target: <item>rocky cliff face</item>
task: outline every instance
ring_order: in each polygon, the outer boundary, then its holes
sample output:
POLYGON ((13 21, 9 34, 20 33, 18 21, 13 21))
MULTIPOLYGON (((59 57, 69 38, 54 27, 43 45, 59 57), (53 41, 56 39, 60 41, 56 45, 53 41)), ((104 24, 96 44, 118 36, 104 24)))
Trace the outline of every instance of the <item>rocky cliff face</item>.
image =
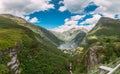
POLYGON ((106 61, 109 62, 109 60, 113 60, 115 57, 117 58, 116 54, 117 55, 120 55, 115 52, 119 50, 120 49, 115 49, 116 42, 119 43, 120 31, 119 26, 120 28, 120 22, 118 20, 105 17, 102 17, 98 22, 94 28, 88 33, 85 40, 87 43, 87 44, 89 47, 86 55, 85 58, 87 69, 88 70, 89 70, 93 67, 94 67, 100 63, 105 63, 106 61), (112 58, 113 56, 114 58, 112 58))
POLYGON ((97 51, 104 48, 102 47, 104 46, 94 46, 90 48, 89 49, 87 53, 86 52, 85 60, 87 68, 87 71, 91 70, 92 68, 99 64, 100 64, 100 56, 102 56, 98 54, 97 51))
POLYGON ((9 52, 11 60, 7 63, 7 65, 10 69, 14 71, 15 74, 20 74, 19 65, 19 61, 17 51, 17 49, 11 49, 10 54, 9 52))
POLYGON ((8 60, 6 65, 10 70, 11 68, 11 71, 15 74, 20 74, 19 63, 18 54, 22 48, 19 46, 14 47, 16 48, 11 48, 7 50, 3 51, 0 51, 0 60, 2 60, 1 56, 2 57, 4 55, 8 55, 9 59, 10 57, 9 62, 8 60))

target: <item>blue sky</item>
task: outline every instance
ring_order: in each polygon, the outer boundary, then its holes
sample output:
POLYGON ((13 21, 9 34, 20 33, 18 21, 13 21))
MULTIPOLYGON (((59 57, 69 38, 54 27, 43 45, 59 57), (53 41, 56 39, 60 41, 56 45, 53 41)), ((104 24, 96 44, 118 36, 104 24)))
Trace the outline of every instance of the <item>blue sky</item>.
POLYGON ((26 21, 33 23, 33 24, 41 26, 47 29, 51 29, 55 31, 61 32, 66 31, 70 29, 75 27, 78 28, 85 28, 89 30, 90 30, 94 27, 97 22, 102 16, 107 17, 119 19, 120 17, 120 8, 119 10, 120 5, 120 1, 119 0, 113 1, 115 0, 18 0, 10 0, 12 1, 5 0, 1 0, 0 3, 0 14, 10 14, 21 17, 25 19, 26 19, 26 21))
POLYGON ((39 22, 35 22, 34 24, 39 25, 45 28, 50 29, 55 28, 59 26, 64 24, 64 20, 67 18, 71 18, 69 17, 77 15, 82 15, 86 14, 87 15, 83 18, 85 19, 79 20, 79 22, 85 21, 87 19, 92 17, 92 14, 87 14, 88 13, 93 11, 99 6, 96 5, 92 2, 90 2, 88 6, 84 9, 84 13, 72 13, 67 10, 63 12, 59 11, 59 7, 64 4, 59 4, 60 0, 52 0, 51 3, 53 3, 55 5, 55 9, 51 9, 46 11, 39 12, 35 12, 35 13, 29 15, 31 18, 36 17, 38 18, 39 22))
POLYGON ((36 24, 42 26, 49 29, 50 28, 54 28, 58 26, 63 24, 64 22, 65 17, 66 18, 70 18, 70 17, 72 14, 71 13, 67 11, 63 12, 63 13, 59 11, 56 9, 52 9, 47 11, 41 12, 37 12, 28 16, 32 17, 30 18, 37 17, 38 18, 40 22, 34 24, 36 24))
POLYGON ((60 5, 58 4, 60 0, 52 0, 51 3, 52 3, 56 6, 53 6, 56 8, 48 10, 47 11, 39 12, 34 13, 29 15, 31 18, 36 17, 41 21, 34 24, 36 24, 46 28, 49 29, 55 28, 63 24, 64 24, 64 20, 67 18, 69 18, 73 15, 74 15, 76 14, 72 14, 68 11, 61 12, 58 10, 61 4, 60 5))

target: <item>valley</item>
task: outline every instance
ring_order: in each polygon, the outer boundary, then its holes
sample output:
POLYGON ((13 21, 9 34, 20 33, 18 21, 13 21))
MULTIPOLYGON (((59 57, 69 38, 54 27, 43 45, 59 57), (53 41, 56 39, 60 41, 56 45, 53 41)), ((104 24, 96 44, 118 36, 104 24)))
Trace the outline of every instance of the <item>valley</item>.
MULTIPOLYGON (((45 28, 30 23, 19 17, 14 16, 9 14, 0 14, 0 74, 98 74, 99 72, 98 67, 101 65, 109 65, 107 66, 113 67, 120 63, 120 59, 119 61, 120 55, 120 27, 120 21, 118 20, 105 17, 100 18, 100 19, 96 25, 92 30, 88 32, 86 29, 82 28, 73 28, 67 31, 63 32, 62 33, 44 29, 45 28)), ((119 74, 120 70, 117 70, 115 74, 119 74)))
POLYGON ((52 30, 51 32, 57 37, 59 37, 57 38, 63 41, 65 41, 57 47, 59 48, 57 49, 60 49, 64 51, 66 54, 67 52, 70 53, 75 52, 75 50, 78 46, 79 48, 79 44, 84 38, 86 36, 87 30, 82 28, 73 28, 69 30, 61 33, 62 32, 57 32, 52 30))

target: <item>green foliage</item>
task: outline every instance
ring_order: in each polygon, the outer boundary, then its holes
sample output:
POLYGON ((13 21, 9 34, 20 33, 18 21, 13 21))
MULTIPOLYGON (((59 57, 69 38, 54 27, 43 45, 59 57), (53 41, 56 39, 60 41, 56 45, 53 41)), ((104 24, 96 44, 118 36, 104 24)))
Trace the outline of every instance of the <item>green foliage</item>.
POLYGON ((6 64, 8 63, 9 60, 10 62, 10 58, 8 54, 4 54, 4 55, 0 57, 0 74, 12 74, 12 71, 8 68, 6 64))
MULTIPOLYGON (((108 63, 103 64, 95 66, 94 68, 89 71, 89 74, 98 74, 99 72, 99 66, 104 65, 102 66, 107 66, 113 68, 115 68, 120 62, 120 58, 116 58, 116 59, 108 63)), ((119 74, 120 72, 120 70, 118 69, 117 69, 114 74, 119 74)), ((109 73, 105 71, 105 74, 109 73)))
MULTIPOLYGON (((66 58, 68 57, 64 54, 59 50, 58 50, 56 46, 59 41, 56 37, 49 32, 42 28, 37 28, 36 26, 32 25, 34 27, 32 28, 26 28, 25 23, 21 23, 25 25, 20 26, 22 25, 18 24, 21 22, 19 20, 19 22, 14 19, 12 19, 8 17, 1 17, 0 15, 0 52, 6 51, 10 49, 11 48, 15 48, 17 44, 18 45, 21 46, 22 49, 21 50, 18 54, 18 59, 20 63, 20 69, 22 73, 23 74, 67 74, 68 72, 67 67, 66 63, 67 65, 68 60, 66 58), (34 31, 37 29, 39 32, 34 31), (42 35, 37 33, 41 33, 42 31, 42 35), (45 39, 42 39, 43 38, 45 39), (50 41, 52 42, 49 42, 50 41)), ((0 71, 4 72, 6 72, 2 74, 4 74, 8 73, 9 74, 13 74, 6 65, 10 60, 9 54, 7 53, 3 55, 2 54, 2 58, 0 55, 0 71), (5 68, 6 69, 1 69, 1 68, 5 68)), ((32 24, 27 24, 27 25, 31 25, 32 24)))
POLYGON ((0 61, 0 65, 2 63, 3 64, 7 64, 8 61, 10 61, 10 56, 7 54, 3 54, 5 55, 1 56, 0 61))
POLYGON ((6 65, 2 64, 0 64, 0 74, 7 74, 9 71, 8 67, 6 65))
POLYGON ((97 39, 87 39, 87 43, 90 45, 97 42, 97 39))
POLYGON ((119 26, 120 22, 119 21, 111 19, 106 18, 102 18, 98 23, 94 29, 90 32, 86 38, 86 42, 87 41, 89 46, 92 46, 99 45, 104 47, 104 50, 100 50, 98 51, 97 49, 97 53, 101 55, 101 53, 103 57, 102 58, 100 61, 103 63, 108 62, 106 63, 113 61, 114 59, 119 57, 120 55, 120 54, 117 53, 120 51, 120 49, 116 46, 118 46, 120 45, 115 43, 118 42, 120 42, 120 38, 119 40, 120 34, 120 28, 119 30, 120 24, 119 26), (96 36, 98 38, 96 39, 88 39, 92 36, 96 36), (107 19, 108 21, 105 20, 107 19))
MULTIPOLYGON (((104 64, 108 63, 106 64, 110 63, 115 60, 115 59, 120 57, 120 52, 119 54, 120 50, 120 22, 117 20, 106 18, 101 18, 97 24, 87 35, 85 40, 86 44, 87 47, 85 52, 84 52, 79 56, 83 56, 84 57, 89 50, 89 48, 96 46, 101 46, 104 48, 102 49, 96 48, 96 55, 100 56, 98 58, 100 62, 100 63, 104 64)), ((78 66, 76 67, 80 70, 76 69, 77 73, 78 71, 81 72, 85 71, 87 67, 85 63, 81 63, 86 61, 81 59, 82 62, 79 62, 80 64, 79 67, 78 66), (80 67, 81 67, 83 68, 79 68, 80 67)), ((97 73, 93 73, 97 71, 98 71, 97 67, 99 66, 95 67, 95 69, 93 69, 92 73, 89 74, 99 74, 97 73)), ((120 71, 119 71, 115 74, 119 74, 120 71)))
POLYGON ((21 31, 20 29, 0 29, 0 50, 4 50, 8 48, 15 47, 18 42, 20 43, 21 33, 20 35, 21 31))
POLYGON ((24 48, 25 49, 21 51, 19 55, 19 58, 21 63, 20 67, 22 68, 22 73, 25 74, 35 74, 33 73, 40 74, 63 74, 67 72, 66 67, 65 65, 67 61, 64 56, 60 53, 62 52, 57 51, 57 54, 56 51, 57 49, 49 47, 49 48, 42 44, 34 40, 34 42, 31 42, 31 46, 26 46, 25 44, 24 48), (53 49, 55 51, 52 51, 53 49), (50 50, 51 48, 52 50, 50 50))

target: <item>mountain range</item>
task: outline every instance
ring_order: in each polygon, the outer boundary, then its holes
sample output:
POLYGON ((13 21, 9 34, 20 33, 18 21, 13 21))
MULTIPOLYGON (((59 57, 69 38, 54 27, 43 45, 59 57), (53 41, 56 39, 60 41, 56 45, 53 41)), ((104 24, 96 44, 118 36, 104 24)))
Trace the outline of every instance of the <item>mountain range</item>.
POLYGON ((63 43, 59 46, 59 49, 73 49, 77 48, 79 44, 83 39, 85 36, 87 32, 87 30, 83 28, 82 29, 80 28, 73 27, 73 28, 67 31, 65 31, 61 33, 62 32, 58 32, 51 30, 51 31, 57 38, 65 42, 63 43))
POLYGON ((67 67, 67 61, 68 63, 67 55, 64 55, 61 51, 57 49, 57 47, 62 41, 60 40, 50 32, 43 28, 32 24, 27 22, 23 19, 22 18, 7 14, 1 14, 0 17, 0 74, 22 74, 52 74, 56 73, 59 74, 63 74, 68 72, 67 67))
MULTIPOLYGON (((76 67, 75 68, 75 74, 79 74, 80 72, 86 74, 97 74, 101 71, 99 71, 99 67, 100 65, 104 65, 110 67, 114 67, 120 63, 120 59, 119 61, 120 56, 119 51, 120 53, 120 28, 119 30, 120 26, 120 21, 118 19, 114 19, 106 17, 104 17, 100 18, 100 19, 96 25, 92 30, 88 32, 84 39, 79 46, 84 47, 84 49, 82 53, 83 54, 77 55, 74 59, 74 63, 76 67)), ((119 74, 120 72, 120 70, 116 70, 114 74, 119 74)), ((108 72, 103 72, 103 74, 105 74, 108 72)))
MULTIPOLYGON (((88 32, 86 29, 82 28, 73 28, 67 31, 63 32, 62 33, 51 30, 47 30, 42 27, 33 24, 28 22, 21 18, 8 14, 0 14, 0 74, 70 74, 69 69, 69 64, 72 63, 72 70, 74 74, 81 74, 79 73, 86 74, 98 74, 96 69, 95 69, 98 65, 102 64, 106 64, 108 65, 112 63, 117 64, 120 62, 119 58, 120 56, 119 52, 120 52, 120 25, 120 21, 115 19, 104 17, 101 18, 96 25, 92 30, 88 32), (65 49, 76 50, 71 54, 76 54, 76 52, 80 51, 80 53, 71 57, 71 55, 70 54, 66 54, 61 51, 61 49, 65 49), (118 63, 114 62, 115 59, 119 60, 116 62, 118 63)), ((119 74, 120 71, 117 71, 116 74, 119 74)))

